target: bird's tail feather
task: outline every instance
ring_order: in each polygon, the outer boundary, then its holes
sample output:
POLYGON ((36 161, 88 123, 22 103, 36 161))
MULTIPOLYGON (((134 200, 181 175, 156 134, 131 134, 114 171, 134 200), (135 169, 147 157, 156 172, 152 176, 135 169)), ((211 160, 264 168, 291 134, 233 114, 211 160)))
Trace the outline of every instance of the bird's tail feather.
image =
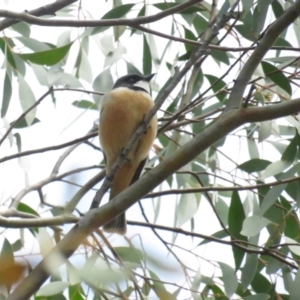
POLYGON ((127 227, 126 222, 125 213, 123 213, 108 223, 103 226, 104 231, 105 231, 109 233, 117 233, 121 235, 123 235, 126 233, 127 227))

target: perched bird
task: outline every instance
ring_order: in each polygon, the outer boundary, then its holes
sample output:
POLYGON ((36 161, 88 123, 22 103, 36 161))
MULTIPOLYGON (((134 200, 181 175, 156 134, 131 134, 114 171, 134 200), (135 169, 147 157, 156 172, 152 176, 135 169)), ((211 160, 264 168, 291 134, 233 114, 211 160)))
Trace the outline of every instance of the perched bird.
MULTIPOLYGON (((154 104, 150 94, 150 81, 155 74, 147 76, 142 76, 134 74, 129 74, 118 79, 114 85, 112 90, 102 98, 100 109, 99 137, 106 164, 106 172, 109 172, 123 149, 126 145, 143 120, 144 116, 150 111, 154 104)), ((147 130, 131 150, 126 160, 116 174, 111 186, 110 195, 110 200, 120 193, 133 183, 138 180, 146 162, 149 153, 157 133, 157 118, 153 117, 147 130)), ((122 234, 126 234, 126 222, 125 213, 123 213, 111 221, 103 226, 104 230, 108 232, 122 234)))

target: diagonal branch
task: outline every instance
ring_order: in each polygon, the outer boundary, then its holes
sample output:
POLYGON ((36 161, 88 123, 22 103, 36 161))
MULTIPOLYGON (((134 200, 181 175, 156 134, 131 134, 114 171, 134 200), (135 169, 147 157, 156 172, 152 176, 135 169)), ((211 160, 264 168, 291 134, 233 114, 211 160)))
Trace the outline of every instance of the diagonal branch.
MULTIPOLYGON (((170 8, 151 16, 147 16, 134 18, 130 19, 123 18, 102 20, 75 20, 53 19, 48 19, 40 18, 33 16, 28 13, 19 13, 11 11, 5 10, 0 10, 0 17, 4 17, 9 18, 14 20, 23 21, 29 24, 33 24, 43 26, 66 27, 88 27, 111 26, 119 26, 123 25, 127 26, 141 24, 151 23, 157 21, 173 14, 177 13, 190 7, 197 3, 204 1, 202 0, 189 0, 170 8)), ((0 29, 2 24, 0 22, 0 29)))
POLYGON ((220 118, 203 132, 199 133, 196 137, 168 157, 160 164, 148 172, 135 183, 108 203, 98 208, 89 211, 67 234, 51 251, 22 282, 7 299, 10 300, 26 300, 38 289, 49 276, 46 264, 57 257, 57 251, 59 251, 63 257, 67 258, 71 256, 79 246, 83 240, 95 230, 111 220, 134 204, 179 169, 191 161, 212 144, 228 134, 235 129, 248 122, 263 121, 287 116, 300 110, 300 98, 295 100, 266 107, 259 107, 229 111, 222 114, 220 118))
POLYGON ((48 91, 43 95, 32 105, 17 118, 9 128, 2 138, 1 137, 0 143, 0 147, 1 145, 13 129, 27 114, 41 103, 48 95, 52 93, 52 87, 50 87, 48 91))
POLYGON ((227 104, 226 109, 227 110, 239 108, 242 102, 242 99, 245 89, 249 82, 255 70, 267 52, 271 47, 274 43, 280 34, 282 32, 291 24, 295 21, 300 14, 300 1, 296 1, 290 8, 269 27, 259 43, 257 47, 245 64, 237 78, 234 85, 227 104))
MULTIPOLYGON (((53 3, 49 4, 27 12, 27 14, 34 16, 52 15, 56 12, 69 5, 77 1, 78 0, 58 0, 53 3)), ((14 20, 10 18, 9 18, 2 20, 0 23, 0 31, 1 31, 19 22, 19 20, 14 20)))

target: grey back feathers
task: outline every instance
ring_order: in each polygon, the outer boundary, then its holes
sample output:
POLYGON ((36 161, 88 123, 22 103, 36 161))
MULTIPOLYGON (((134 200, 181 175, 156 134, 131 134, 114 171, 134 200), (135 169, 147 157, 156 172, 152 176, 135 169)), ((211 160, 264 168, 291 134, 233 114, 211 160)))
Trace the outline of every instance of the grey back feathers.
POLYGON ((150 81, 153 77, 156 74, 154 73, 147 76, 143 76, 135 74, 129 74, 118 79, 114 85, 113 88, 114 89, 121 87, 126 87, 133 90, 142 91, 146 92, 150 94, 150 81))

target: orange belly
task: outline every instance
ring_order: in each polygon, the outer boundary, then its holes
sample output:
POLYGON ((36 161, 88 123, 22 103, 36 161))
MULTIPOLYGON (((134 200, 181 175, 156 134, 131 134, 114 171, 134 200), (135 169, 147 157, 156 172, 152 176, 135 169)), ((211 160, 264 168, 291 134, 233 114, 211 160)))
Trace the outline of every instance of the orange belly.
MULTIPOLYGON (((150 96, 144 92, 140 91, 135 91, 125 88, 117 88, 104 97, 101 109, 99 132, 100 143, 107 160, 107 171, 109 171, 120 153, 127 143, 142 121, 144 116, 150 111, 154 104, 150 96)), ((155 116, 151 121, 148 129, 131 151, 128 158, 133 162, 133 164, 138 166, 140 162, 146 158, 150 150, 156 136, 157 128, 157 121, 155 116)))

